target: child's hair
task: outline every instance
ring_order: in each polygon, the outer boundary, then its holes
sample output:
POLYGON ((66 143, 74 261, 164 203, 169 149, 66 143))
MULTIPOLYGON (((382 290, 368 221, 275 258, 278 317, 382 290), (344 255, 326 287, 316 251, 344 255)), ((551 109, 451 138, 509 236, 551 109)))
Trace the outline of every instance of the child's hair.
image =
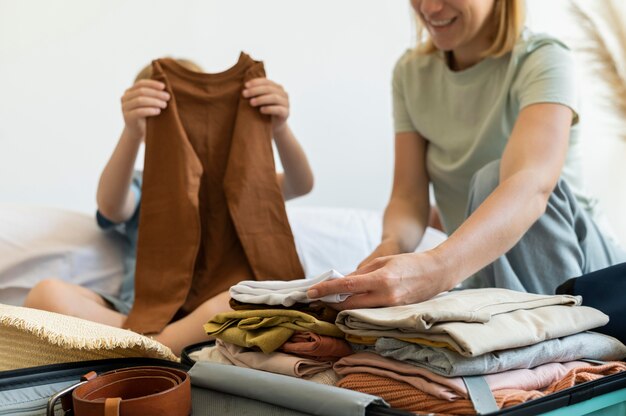
MULTIPOLYGON (((175 59, 178 63, 187 69, 197 72, 204 72, 201 66, 190 60, 186 59, 175 59)), ((150 79, 152 75, 152 65, 148 64, 139 72, 135 78, 134 82, 145 79, 150 79)))
MULTIPOLYGON (((490 47, 482 53, 482 57, 498 57, 504 55, 512 50, 524 27, 525 15, 525 7, 524 0, 495 0, 494 11, 494 17, 498 25, 496 34, 490 47)), ((422 54, 429 54, 438 50, 428 36, 423 23, 417 13, 415 13, 415 18, 417 26, 417 43, 416 52, 422 54)))

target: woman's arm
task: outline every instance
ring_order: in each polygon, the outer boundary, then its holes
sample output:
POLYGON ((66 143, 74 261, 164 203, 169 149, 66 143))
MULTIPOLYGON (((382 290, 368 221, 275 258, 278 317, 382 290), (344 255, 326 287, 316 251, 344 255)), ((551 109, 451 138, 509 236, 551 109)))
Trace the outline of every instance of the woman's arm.
POLYGON ((417 132, 402 132, 395 135, 395 152, 394 175, 392 190, 390 198, 384 213, 382 239, 377 248, 364 260, 360 263, 359 268, 379 257, 409 252, 413 252, 421 240, 428 221, 430 207, 429 200, 429 178, 425 168, 426 141, 417 132))
POLYGON ((334 293, 358 293, 337 306, 342 309, 395 305, 420 302, 454 286, 493 261, 514 246, 528 229, 545 211, 548 199, 558 180, 566 155, 572 118, 572 110, 566 106, 546 103, 530 105, 521 111, 501 160, 500 181, 495 190, 465 222, 442 244, 427 252, 405 254, 380 258, 371 262, 348 277, 318 284, 308 293, 311 298, 334 293))
POLYGON ((492 262, 515 245, 536 220, 545 212, 548 200, 558 181, 567 153, 572 115, 572 110, 564 105, 543 103, 528 106, 521 111, 501 160, 499 184, 493 192, 463 224, 437 249, 440 255, 449 259, 449 274, 453 277, 450 288, 492 262))

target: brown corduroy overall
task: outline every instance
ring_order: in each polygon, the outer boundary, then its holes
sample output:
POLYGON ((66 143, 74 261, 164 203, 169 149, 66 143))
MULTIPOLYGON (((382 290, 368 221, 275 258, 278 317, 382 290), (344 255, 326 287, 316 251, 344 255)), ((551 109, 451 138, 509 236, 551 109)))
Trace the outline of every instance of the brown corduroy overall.
POLYGON ((224 72, 213 74, 196 73, 185 68, 172 59, 153 60, 153 78, 164 83, 171 98, 166 109, 158 116, 148 118, 135 278, 135 302, 124 326, 140 333, 158 333, 171 321, 187 315, 204 302, 242 280, 287 280, 304 278, 304 274, 297 255, 282 196, 276 177, 271 140, 270 118, 259 113, 241 95, 244 83, 251 79, 265 76, 263 64, 242 53, 237 64, 224 72))

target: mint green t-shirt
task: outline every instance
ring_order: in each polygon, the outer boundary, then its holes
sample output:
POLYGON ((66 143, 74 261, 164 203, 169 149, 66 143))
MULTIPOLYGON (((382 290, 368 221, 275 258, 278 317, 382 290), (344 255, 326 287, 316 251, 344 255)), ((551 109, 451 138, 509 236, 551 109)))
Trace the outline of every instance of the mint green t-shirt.
POLYGON ((408 50, 397 62, 393 76, 394 123, 396 132, 418 132, 427 142, 426 166, 445 229, 449 234, 457 229, 464 220, 467 207, 470 181, 474 173, 491 161, 501 158, 519 113, 524 107, 536 103, 560 103, 574 110, 568 155, 562 174, 585 209, 591 211, 595 203, 583 190, 580 150, 578 144, 578 104, 573 60, 567 47, 556 39, 525 30, 511 53, 498 58, 486 58, 468 69, 456 72, 450 70, 440 52, 420 56, 413 50, 408 50))

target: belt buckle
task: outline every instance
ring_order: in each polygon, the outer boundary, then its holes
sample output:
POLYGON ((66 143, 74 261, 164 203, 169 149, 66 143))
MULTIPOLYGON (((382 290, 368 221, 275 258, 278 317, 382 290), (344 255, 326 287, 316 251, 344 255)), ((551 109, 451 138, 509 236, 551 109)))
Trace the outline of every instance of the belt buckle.
MULTIPOLYGON (((57 402, 63 399, 66 395, 71 393, 75 389, 80 386, 86 383, 97 376, 96 372, 91 371, 81 377, 81 381, 65 388, 61 390, 54 394, 49 398, 46 410, 46 416, 55 416, 54 408, 57 402)), ((71 407, 68 409, 63 408, 64 416, 73 416, 73 410, 71 407)))

